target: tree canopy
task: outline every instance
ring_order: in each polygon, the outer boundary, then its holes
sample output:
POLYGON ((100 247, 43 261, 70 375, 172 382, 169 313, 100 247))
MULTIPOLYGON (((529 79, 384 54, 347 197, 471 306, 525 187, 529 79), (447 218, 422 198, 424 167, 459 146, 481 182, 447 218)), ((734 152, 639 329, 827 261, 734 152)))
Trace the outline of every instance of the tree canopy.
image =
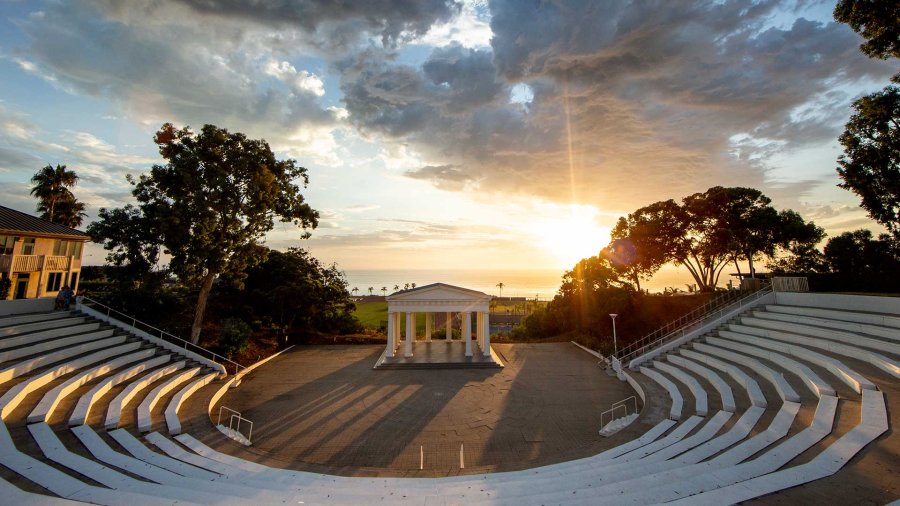
POLYGON ((66 165, 57 164, 55 168, 48 164, 37 172, 31 179, 33 186, 30 193, 38 199, 37 209, 41 218, 58 224, 74 228, 81 225, 85 216, 85 204, 78 201, 70 189, 77 184, 79 177, 74 171, 67 170, 66 165))
POLYGON ((852 191, 861 198, 861 205, 873 219, 886 227, 896 238, 900 239, 900 146, 900 88, 892 85, 881 91, 860 98, 852 104, 855 111, 839 139, 845 151, 838 161, 838 173, 843 181, 839 186, 852 191))
POLYGON ((154 140, 167 164, 153 166, 149 174, 141 175, 133 190, 139 213, 127 210, 122 213, 108 212, 104 223, 93 230, 108 249, 124 254, 129 262, 151 260, 152 252, 141 239, 129 244, 112 232, 113 218, 128 223, 135 220, 158 233, 158 242, 170 256, 169 269, 185 283, 200 285, 190 339, 196 343, 199 339, 207 299, 217 276, 227 272, 233 280, 241 281, 246 269, 264 260, 269 250, 260 245, 266 233, 273 228, 275 219, 302 227, 304 239, 318 223, 318 213, 307 204, 301 192, 308 183, 307 171, 293 160, 278 160, 264 140, 249 139, 244 135, 206 124, 196 135, 189 127, 178 129, 167 123, 156 133, 154 140))
POLYGON ((873 58, 886 59, 890 57, 900 57, 900 4, 895 0, 839 0, 833 12, 836 20, 847 24, 867 40, 860 47, 861 51, 873 58))

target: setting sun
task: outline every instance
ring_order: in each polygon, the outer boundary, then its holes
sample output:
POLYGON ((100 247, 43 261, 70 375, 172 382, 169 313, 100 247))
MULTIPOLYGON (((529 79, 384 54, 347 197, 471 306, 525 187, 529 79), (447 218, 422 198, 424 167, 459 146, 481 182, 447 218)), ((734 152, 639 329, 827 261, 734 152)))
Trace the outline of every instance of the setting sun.
POLYGON ((598 213, 597 209, 591 206, 568 206, 567 212, 557 217, 548 217, 538 221, 536 233, 540 236, 539 245, 559 260, 560 267, 570 268, 581 259, 595 255, 610 241, 610 228, 598 225, 597 218, 598 213))

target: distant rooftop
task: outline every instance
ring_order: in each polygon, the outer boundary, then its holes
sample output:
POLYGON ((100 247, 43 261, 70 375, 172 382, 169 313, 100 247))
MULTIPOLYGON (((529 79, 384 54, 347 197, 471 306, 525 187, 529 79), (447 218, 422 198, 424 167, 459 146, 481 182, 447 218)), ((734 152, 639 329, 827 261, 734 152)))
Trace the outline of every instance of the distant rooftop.
POLYGON ((84 232, 39 218, 4 206, 0 206, 0 234, 28 234, 44 236, 58 237, 80 239, 89 239, 89 235, 84 232))

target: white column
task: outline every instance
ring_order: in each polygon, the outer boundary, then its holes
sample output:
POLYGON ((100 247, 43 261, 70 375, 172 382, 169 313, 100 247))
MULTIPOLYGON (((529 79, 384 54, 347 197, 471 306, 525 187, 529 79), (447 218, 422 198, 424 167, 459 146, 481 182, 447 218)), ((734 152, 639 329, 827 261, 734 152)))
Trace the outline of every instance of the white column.
POLYGON ((471 312, 468 311, 464 313, 464 318, 462 324, 462 335, 465 342, 465 357, 472 357, 472 345, 471 326, 472 322, 471 317, 471 312))
POLYGON ((389 311, 388 315, 387 332, 386 357, 394 357, 395 341, 395 334, 394 330, 395 326, 394 321, 394 317, 395 313, 389 311))
POLYGON ((395 321, 394 322, 394 332, 395 338, 394 342, 395 350, 400 346, 402 335, 401 320, 402 314, 396 311, 394 314, 395 321))
POLYGON ((446 340, 449 341, 452 339, 452 313, 447 311, 446 316, 446 340))
POLYGON ((484 325, 482 345, 483 351, 485 356, 490 356, 490 336, 489 317, 489 313, 485 311, 483 318, 483 325, 484 325))
POLYGON ((476 312, 476 339, 479 349, 483 347, 483 312, 476 312))
POLYGON ((425 338, 426 342, 431 342, 432 338, 431 336, 433 332, 433 323, 434 313, 428 311, 425 315, 425 338))
POLYGON ((412 344, 415 338, 415 313, 407 312, 406 315, 406 337, 404 353, 404 357, 412 357, 413 353, 412 344))

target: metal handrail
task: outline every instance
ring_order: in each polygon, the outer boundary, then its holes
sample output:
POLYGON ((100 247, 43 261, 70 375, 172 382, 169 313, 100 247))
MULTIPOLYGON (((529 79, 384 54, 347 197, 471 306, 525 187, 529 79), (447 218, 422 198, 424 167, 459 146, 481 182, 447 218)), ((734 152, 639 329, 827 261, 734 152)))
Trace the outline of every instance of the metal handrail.
POLYGON ((606 414, 610 412, 610 422, 616 420, 615 415, 616 410, 620 408, 625 409, 625 416, 628 416, 627 406, 623 404, 617 404, 619 405, 614 405, 609 409, 601 413, 601 422, 600 426, 601 430, 607 425, 603 421, 606 414))
POLYGON ((616 356, 625 356, 630 355, 631 351, 642 346, 649 341, 653 341, 674 331, 683 328, 685 325, 696 321, 699 315, 705 315, 723 306, 743 297, 746 291, 730 291, 709 301, 676 319, 670 321, 646 335, 624 347, 620 348, 616 356))
POLYGON ((617 358, 622 363, 626 363, 634 357, 645 353, 675 338, 683 336, 689 331, 701 326, 709 321, 719 318, 726 313, 736 308, 742 307, 750 300, 757 300, 763 296, 773 292, 771 285, 766 285, 761 288, 729 304, 708 312, 702 316, 663 336, 648 344, 645 344, 636 349, 625 354, 617 358))
POLYGON ((132 330, 138 330, 138 324, 153 331, 151 332, 144 331, 152 335, 158 333, 158 338, 180 346, 183 346, 185 350, 192 351, 220 364, 227 369, 227 365, 233 366, 236 375, 244 366, 201 346, 197 345, 147 323, 139 320, 132 316, 112 308, 98 301, 89 298, 85 296, 81 296, 81 304, 91 307, 98 306, 105 309, 108 319, 113 312, 126 318, 121 322, 126 323, 130 319, 132 324, 132 330))

